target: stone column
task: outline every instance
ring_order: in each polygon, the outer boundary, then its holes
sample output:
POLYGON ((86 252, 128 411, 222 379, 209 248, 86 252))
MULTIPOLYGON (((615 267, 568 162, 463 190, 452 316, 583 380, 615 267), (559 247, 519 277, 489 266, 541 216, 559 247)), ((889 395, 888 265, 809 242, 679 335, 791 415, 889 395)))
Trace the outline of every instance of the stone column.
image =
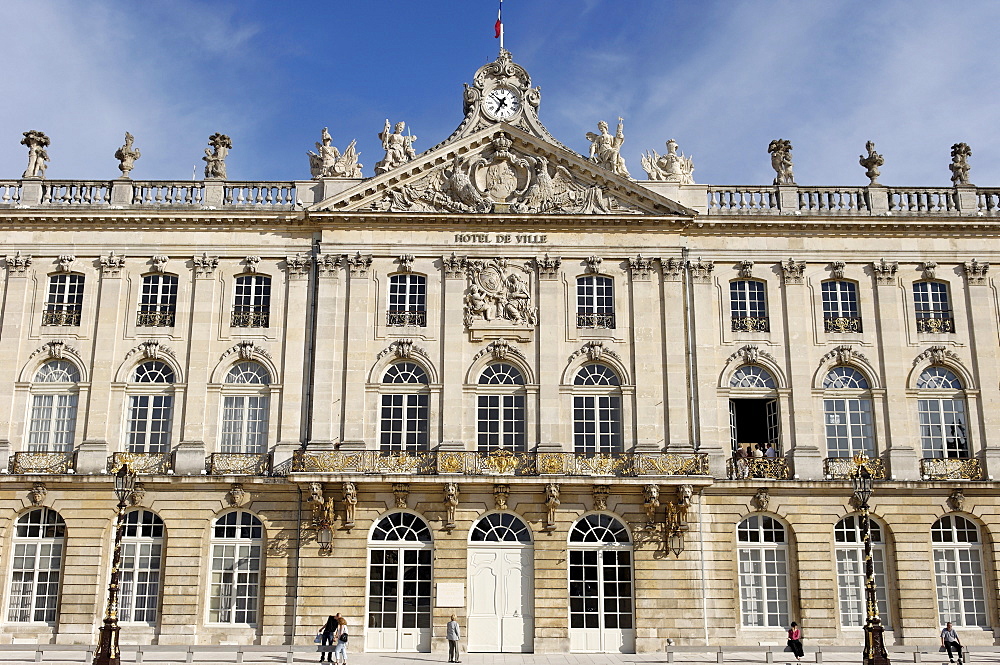
POLYGON ((782 403, 781 423, 782 427, 781 438, 789 447, 785 453, 789 458, 794 474, 801 480, 823 480, 823 461, 826 451, 821 439, 813 435, 814 429, 811 425, 816 417, 811 383, 815 359, 803 350, 812 347, 811 327, 797 324, 804 318, 799 314, 813 311, 810 295, 802 276, 805 267, 803 263, 797 263, 798 270, 790 273, 786 269, 782 294, 784 305, 784 314, 779 322, 772 314, 772 335, 776 326, 781 325, 780 333, 785 337, 786 361, 789 393, 782 403))
POLYGON ((710 472, 713 477, 726 478, 726 460, 730 456, 731 438, 727 415, 724 422, 719 412, 718 387, 719 360, 718 355, 720 338, 718 307, 715 298, 716 289, 713 278, 714 263, 700 259, 688 262, 688 286, 692 291, 691 306, 693 310, 687 315, 688 323, 694 327, 695 376, 691 378, 691 384, 698 387, 698 399, 691 417, 695 428, 694 441, 698 446, 698 452, 709 454, 710 472))
POLYGON ((680 258, 661 259, 662 284, 660 292, 663 304, 658 320, 662 332, 657 342, 663 349, 664 366, 662 370, 666 383, 664 432, 667 449, 672 452, 690 453, 693 449, 691 439, 691 426, 689 418, 690 394, 688 384, 688 360, 687 327, 684 314, 686 310, 685 299, 684 264, 680 258))
POLYGON ((306 351, 308 343, 309 327, 312 323, 310 308, 310 277, 312 273, 312 257, 306 253, 286 258, 287 277, 286 324, 284 332, 281 382, 283 387, 280 399, 280 411, 274 407, 279 405, 272 403, 272 413, 280 415, 278 439, 275 443, 274 465, 279 464, 291 458, 295 450, 300 446, 303 439, 302 427, 304 422, 304 376, 307 362, 306 351))
POLYGON ((635 442, 635 452, 657 452, 663 450, 665 441, 664 430, 664 350, 659 333, 663 321, 659 309, 659 280, 654 264, 659 260, 640 256, 628 259, 631 277, 631 324, 635 395, 635 410, 632 422, 636 423, 635 442))
MULTIPOLYGON (((987 275, 990 266, 973 260, 965 263, 966 287, 965 291, 969 315, 970 354, 978 380, 977 388, 989 390, 1000 383, 1000 376, 996 363, 989 360, 995 351, 996 341, 997 310, 987 275)), ((997 409, 989 408, 984 400, 980 400, 978 411, 981 415, 981 430, 979 439, 982 443, 981 456, 985 475, 1000 479, 1000 413, 997 409)), ((976 441, 972 440, 970 453, 974 454, 976 441)), ((971 398, 969 415, 974 413, 971 398)))
POLYGON ((464 257, 442 257, 443 281, 440 323, 441 363, 440 372, 442 387, 439 400, 435 408, 440 412, 440 438, 438 449, 443 450, 475 450, 475 439, 466 441, 463 432, 466 396, 462 388, 466 366, 464 350, 468 347, 468 337, 463 320, 464 314, 463 301, 467 284, 464 257))
POLYGON ((312 406, 309 449, 332 449, 334 439, 339 438, 343 419, 343 364, 337 351, 342 347, 342 341, 345 283, 340 278, 344 263, 342 254, 317 254, 316 260, 317 292, 314 350, 314 368, 312 382, 312 406))
POLYGON ((350 275, 347 290, 347 305, 344 309, 347 339, 345 347, 343 393, 342 397, 343 413, 351 416, 343 418, 343 436, 340 447, 350 449, 364 449, 366 444, 364 436, 367 411, 365 404, 365 387, 367 371, 371 361, 367 352, 371 326, 371 283, 370 274, 372 256, 357 254, 346 259, 350 275))
POLYGON ((560 324, 565 320, 565 305, 562 296, 564 285, 561 279, 561 257, 550 258, 547 254, 535 260, 538 278, 538 292, 539 324, 535 330, 537 366, 539 386, 538 393, 538 443, 537 448, 539 452, 567 452, 571 450, 569 441, 562 440, 560 416, 562 396, 559 387, 562 365, 566 361, 557 351, 564 343, 564 326, 560 324))

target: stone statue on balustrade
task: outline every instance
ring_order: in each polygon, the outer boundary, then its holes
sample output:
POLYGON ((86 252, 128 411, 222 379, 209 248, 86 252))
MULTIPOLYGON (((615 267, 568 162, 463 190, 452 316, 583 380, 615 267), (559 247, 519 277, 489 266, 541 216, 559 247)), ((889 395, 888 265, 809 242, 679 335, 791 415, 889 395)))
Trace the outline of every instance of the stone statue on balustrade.
POLYGON ((119 148, 115 154, 115 158, 119 160, 119 165, 118 167, 122 174, 119 179, 129 179, 129 175, 134 166, 134 162, 141 157, 140 151, 133 146, 134 138, 129 132, 126 132, 124 145, 119 148))
POLYGON ((390 122, 386 119, 383 131, 378 135, 386 152, 384 159, 378 162, 375 167, 376 175, 387 172, 400 165, 415 159, 416 154, 412 146, 413 142, 417 140, 417 136, 404 135, 405 123, 399 121, 391 131, 390 122))
POLYGON ((204 174, 206 179, 221 179, 223 180, 227 178, 226 165, 225 160, 232 145, 230 137, 220 133, 215 133, 209 137, 208 142, 211 148, 205 148, 205 154, 202 158, 206 163, 204 174))
POLYGON ((28 163, 27 168, 23 173, 22 178, 29 179, 44 179, 49 157, 45 148, 50 145, 50 139, 42 132, 35 130, 31 130, 23 133, 24 138, 19 142, 28 148, 28 163))
POLYGON ((332 144, 332 138, 328 131, 328 128, 324 127, 321 134, 321 142, 315 143, 317 152, 308 151, 310 170, 313 179, 329 177, 361 178, 363 165, 357 161, 360 154, 356 149, 356 140, 352 140, 342 154, 332 144))
POLYGON ((970 167, 968 159, 972 154, 971 148, 968 144, 961 142, 953 145, 951 149, 952 162, 949 166, 952 173, 951 180, 955 186, 966 185, 970 185, 969 177, 970 167))
POLYGON ((867 140, 866 145, 867 156, 863 155, 859 156, 859 164, 866 169, 866 175, 870 180, 869 186, 876 186, 880 184, 876 180, 880 174, 879 168, 884 164, 884 157, 875 151, 875 143, 867 140))
POLYGON ((649 150, 642 158, 642 165, 647 174, 649 180, 671 182, 682 184, 694 184, 693 175, 693 158, 677 154, 678 143, 673 139, 669 139, 666 144, 667 153, 661 157, 655 150, 649 150))
POLYGON ((601 120, 598 124, 599 134, 588 132, 585 137, 591 142, 589 156, 590 161, 605 168, 622 177, 631 178, 627 170, 624 159, 620 154, 621 147, 624 142, 623 120, 620 116, 615 136, 610 134, 607 122, 601 120))
POLYGON ((779 139, 771 141, 767 150, 771 155, 771 164, 776 173, 773 185, 794 185, 793 165, 791 153, 792 146, 789 140, 779 139))

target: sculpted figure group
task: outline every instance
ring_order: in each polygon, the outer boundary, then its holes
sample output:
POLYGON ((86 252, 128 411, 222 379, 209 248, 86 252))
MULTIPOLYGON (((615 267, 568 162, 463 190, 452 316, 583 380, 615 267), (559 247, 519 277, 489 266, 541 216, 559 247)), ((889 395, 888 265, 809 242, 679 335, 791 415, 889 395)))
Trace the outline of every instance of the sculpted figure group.
POLYGON ((616 134, 610 135, 608 123, 602 120, 598 124, 599 134, 588 132, 586 137, 591 143, 589 155, 590 161, 601 166, 622 177, 630 178, 624 159, 619 153, 624 142, 623 119, 619 116, 616 134))
POLYGON ((376 175, 384 173, 415 158, 416 154, 412 146, 417 137, 403 134, 405 127, 405 122, 397 122, 394 129, 390 130, 390 121, 386 119, 383 131, 378 135, 386 152, 385 157, 375 165, 376 175))
POLYGON ((356 149, 356 140, 352 140, 343 153, 340 153, 336 147, 332 145, 332 138, 329 133, 328 128, 324 127, 321 133, 321 141, 315 144, 316 152, 308 151, 310 170, 313 179, 332 177, 361 178, 363 165, 357 161, 360 154, 356 149))

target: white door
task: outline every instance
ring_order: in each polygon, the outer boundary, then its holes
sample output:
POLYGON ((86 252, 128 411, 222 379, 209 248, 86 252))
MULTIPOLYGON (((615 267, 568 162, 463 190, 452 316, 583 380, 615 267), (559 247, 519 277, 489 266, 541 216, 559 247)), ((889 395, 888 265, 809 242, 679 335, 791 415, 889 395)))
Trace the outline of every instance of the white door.
POLYGON ((368 624, 365 641, 367 651, 412 652, 429 652, 431 633, 431 598, 432 552, 430 548, 416 549, 369 549, 369 577, 368 624))
POLYGON ((469 583, 468 648, 470 652, 514 652, 531 653, 533 649, 533 564, 532 549, 527 547, 500 547, 480 548, 470 547, 468 557, 469 583))

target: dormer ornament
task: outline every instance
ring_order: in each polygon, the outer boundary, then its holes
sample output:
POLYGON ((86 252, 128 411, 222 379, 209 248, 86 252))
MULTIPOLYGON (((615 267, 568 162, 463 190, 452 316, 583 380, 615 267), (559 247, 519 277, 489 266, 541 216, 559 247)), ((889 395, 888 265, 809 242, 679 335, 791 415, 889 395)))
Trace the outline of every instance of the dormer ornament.
POLYGON ((785 284, 802 284, 804 270, 806 265, 804 261, 796 261, 790 258, 786 261, 781 263, 781 267, 785 284))

